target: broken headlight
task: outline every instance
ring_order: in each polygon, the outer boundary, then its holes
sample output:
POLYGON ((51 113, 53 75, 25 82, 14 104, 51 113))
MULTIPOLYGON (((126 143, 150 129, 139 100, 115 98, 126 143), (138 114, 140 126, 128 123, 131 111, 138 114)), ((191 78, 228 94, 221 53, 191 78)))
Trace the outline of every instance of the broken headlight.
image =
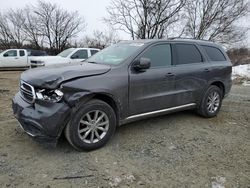
POLYGON ((58 102, 62 99, 63 95, 63 92, 58 89, 52 90, 41 89, 41 90, 36 91, 36 98, 42 100, 53 102, 58 102))

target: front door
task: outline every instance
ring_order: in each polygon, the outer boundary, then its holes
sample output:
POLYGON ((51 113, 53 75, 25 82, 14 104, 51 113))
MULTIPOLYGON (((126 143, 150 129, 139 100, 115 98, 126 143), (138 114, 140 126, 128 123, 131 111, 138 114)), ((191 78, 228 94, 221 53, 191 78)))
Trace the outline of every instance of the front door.
POLYGON ((132 65, 130 70, 129 91, 129 108, 130 116, 139 114, 163 109, 175 106, 174 93, 175 86, 174 79, 174 75, 172 72, 172 61, 171 44, 157 44, 146 49, 138 58, 146 58, 150 59, 151 63, 151 67, 143 72, 134 70, 132 65))
POLYGON ((71 62, 74 63, 83 61, 88 58, 88 50, 86 49, 81 49, 77 51, 71 56, 71 62))
POLYGON ((17 53, 17 50, 9 50, 1 54, 1 66, 4 67, 18 67, 19 63, 19 57, 17 53))

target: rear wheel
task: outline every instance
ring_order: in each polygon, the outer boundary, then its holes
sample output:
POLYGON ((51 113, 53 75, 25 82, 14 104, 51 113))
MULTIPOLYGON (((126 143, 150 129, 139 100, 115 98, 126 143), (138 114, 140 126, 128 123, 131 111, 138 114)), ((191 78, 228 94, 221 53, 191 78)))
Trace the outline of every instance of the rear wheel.
POLYGON ((220 88, 214 85, 211 85, 207 90, 203 97, 203 98, 197 111, 198 111, 198 113, 204 117, 213 117, 217 115, 221 107, 222 101, 222 92, 220 88))
POLYGON ((116 117, 114 112, 112 108, 106 103, 102 101, 98 100, 92 100, 87 103, 80 106, 78 111, 75 113, 70 122, 65 129, 65 134, 67 139, 72 146, 78 150, 92 150, 97 149, 101 147, 106 144, 115 131, 116 127, 116 117))

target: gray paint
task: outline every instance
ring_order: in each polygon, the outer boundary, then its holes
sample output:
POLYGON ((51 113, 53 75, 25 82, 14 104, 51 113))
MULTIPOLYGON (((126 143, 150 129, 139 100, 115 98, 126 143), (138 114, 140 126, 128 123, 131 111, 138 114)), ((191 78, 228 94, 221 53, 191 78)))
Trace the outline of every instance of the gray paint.
MULTIPOLYGON (((54 89, 60 87, 64 94, 63 102, 57 103, 53 103, 49 104, 39 101, 34 104, 26 104, 17 94, 13 101, 13 105, 14 113, 19 121, 25 119, 31 119, 37 123, 39 127, 46 131, 45 136, 49 134, 54 136, 55 140, 58 138, 62 130, 69 120, 70 115, 74 113, 80 103, 85 103, 92 98, 104 96, 113 100, 116 106, 115 110, 120 124, 126 123, 141 118, 140 114, 147 114, 154 115, 153 111, 166 112, 171 111, 162 109, 170 109, 179 110, 178 106, 182 106, 186 109, 193 108, 199 104, 204 93, 211 84, 215 82, 220 82, 224 88, 224 94, 227 95, 231 87, 231 75, 232 69, 230 61, 221 47, 213 43, 193 40, 144 40, 142 41, 132 41, 132 43, 138 42, 146 44, 138 51, 119 65, 115 66, 110 66, 97 64, 85 63, 54 68, 45 68, 24 72, 21 77, 22 80, 38 88, 45 88, 54 89), (179 43, 195 44, 199 49, 203 57, 204 61, 199 63, 179 65, 175 65, 175 56, 173 60, 174 66, 157 69, 148 69, 144 71, 135 71, 133 67, 133 62, 140 58, 142 52, 154 44, 170 43, 172 45, 179 43), (211 62, 205 53, 200 47, 203 44, 213 46, 220 49, 228 60, 217 62, 211 62), (61 120, 53 109, 57 109, 59 112, 65 112, 65 116, 61 113, 61 120)), ((125 41, 126 43, 130 43, 131 41, 125 41)))

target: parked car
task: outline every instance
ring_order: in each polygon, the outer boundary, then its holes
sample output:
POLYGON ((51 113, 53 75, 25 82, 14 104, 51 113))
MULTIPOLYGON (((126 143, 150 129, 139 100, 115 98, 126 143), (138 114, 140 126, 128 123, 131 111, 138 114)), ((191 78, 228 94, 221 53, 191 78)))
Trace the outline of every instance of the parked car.
POLYGON ((47 52, 42 50, 38 50, 28 49, 27 48, 28 56, 48 56, 47 52))
POLYGON ((27 51, 24 49, 10 49, 3 51, 0 55, 0 68, 25 68, 29 67, 30 63, 29 62, 27 51))
POLYGON ((56 56, 37 57, 35 57, 31 58, 31 67, 49 66, 51 65, 66 64, 74 63, 83 61, 96 53, 101 50, 94 48, 70 48, 63 51, 56 56))
POLYGON ((132 121, 187 109, 195 109, 202 117, 210 118, 217 115, 221 107, 222 101, 229 93, 232 83, 231 77, 232 69, 231 62, 223 49, 215 43, 197 40, 170 39, 168 40, 149 40, 127 41, 121 42, 105 49, 88 59, 84 63, 55 67, 47 67, 25 72, 21 75, 20 90, 13 99, 13 111, 21 126, 30 136, 41 141, 56 143, 63 131, 71 145, 78 150, 92 150, 102 147, 111 137, 118 126, 132 121))
POLYGON ((38 50, 34 50, 18 49, 9 49, 7 50, 6 50, 1 53, 0 54, 0 67, 1 69, 20 68, 26 68, 30 67, 30 58, 31 56, 42 55, 46 55, 46 52, 38 50))

